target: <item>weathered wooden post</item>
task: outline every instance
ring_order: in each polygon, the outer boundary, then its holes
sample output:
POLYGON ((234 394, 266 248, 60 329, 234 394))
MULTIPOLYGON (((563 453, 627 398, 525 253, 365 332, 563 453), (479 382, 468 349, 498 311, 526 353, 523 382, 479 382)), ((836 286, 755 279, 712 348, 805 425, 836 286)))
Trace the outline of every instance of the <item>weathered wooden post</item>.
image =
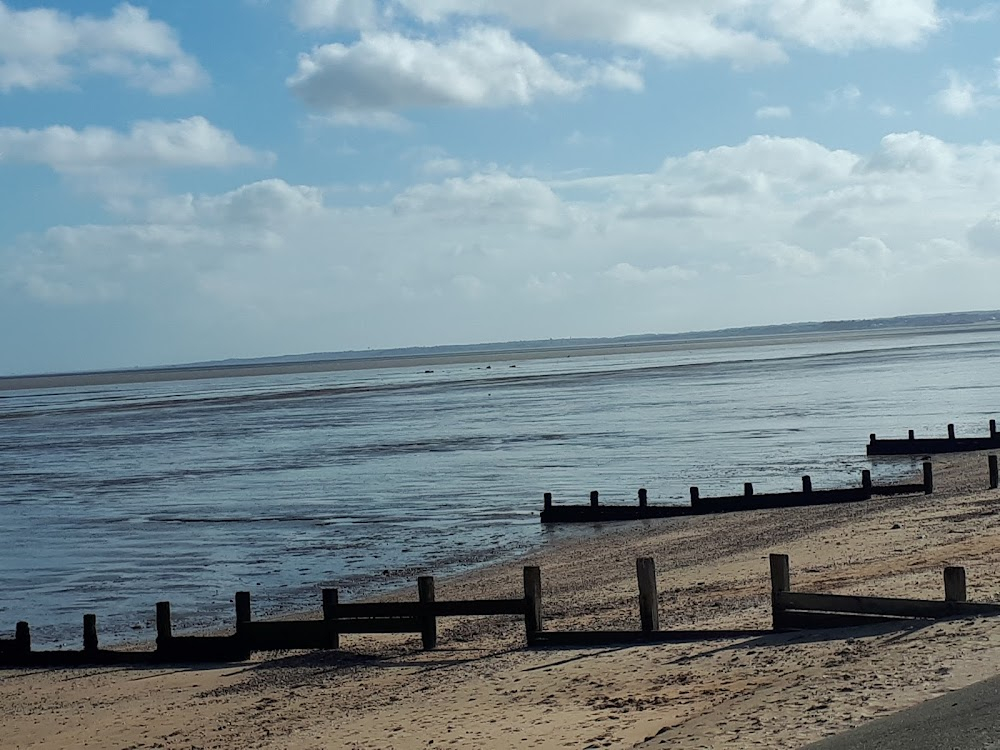
POLYGON ((991 453, 988 457, 989 478, 990 488, 994 490, 998 488, 998 468, 998 460, 997 455, 991 453))
POLYGON ((752 496, 754 493, 753 484, 747 481, 744 485, 744 496, 752 496))
POLYGON ((700 500, 700 492, 698 486, 692 486, 689 490, 690 497, 690 501, 692 508, 698 504, 700 500))
POLYGON ((540 568, 536 566, 525 566, 523 570, 524 596, 526 601, 525 622, 527 643, 531 646, 537 633, 543 629, 542 614, 542 592, 540 568))
POLYGON ((954 440, 956 437, 955 432, 955 428, 954 424, 947 424, 948 438, 950 440, 954 440))
POLYGON ((997 435, 996 420, 992 418, 989 422, 990 438, 992 439, 996 439, 997 435))
POLYGON ((802 478, 802 492, 805 494, 810 494, 812 491, 812 486, 811 477, 808 475, 804 475, 802 478))
POLYGON ((911 440, 915 440, 915 433, 913 429, 908 430, 908 439, 911 440))
POLYGON ((552 492, 545 492, 543 496, 543 509, 546 511, 550 511, 552 508, 552 492))
POLYGON ((169 641, 172 637, 172 628, 170 602, 166 601, 156 603, 156 621, 157 639, 156 637, 157 648, 166 647, 169 641))
POLYGON ((772 612, 772 626, 774 630, 781 630, 784 625, 783 613, 778 601, 778 594, 790 591, 790 565, 788 555, 771 553, 769 557, 771 584, 772 612))
POLYGON ((98 651, 98 637, 96 619, 96 614, 84 614, 83 619, 83 650, 87 653, 94 653, 98 651))
POLYGON ((650 557, 642 557, 636 559, 636 565, 639 593, 639 602, 641 629, 645 632, 659 631, 658 602, 654 559, 650 557))
POLYGON ((870 494, 872 490, 872 484, 871 471, 865 468, 862 472, 862 488, 870 494))
POLYGON ((933 471, 931 462, 928 461, 923 463, 923 472, 924 490, 925 494, 932 494, 933 490, 933 471))
POLYGON ((638 495, 639 507, 643 508, 647 507, 647 490, 644 488, 640 488, 638 491, 638 495))
POLYGON ((236 627, 237 631, 241 630, 241 626, 245 623, 251 622, 252 618, 251 599, 250 592, 236 592, 234 599, 235 603, 236 627))
MULTIPOLYGON (((421 631, 422 643, 424 650, 431 650, 436 647, 437 637, 436 617, 428 606, 428 613, 421 615, 421 631)), ((432 604, 435 600, 435 585, 433 576, 420 576, 418 580, 418 594, 420 603, 425 605, 432 604)))
POLYGON ((335 588, 324 588, 322 591, 322 601, 323 619, 328 623, 329 647, 332 649, 339 649, 340 647, 338 620, 339 590, 335 588))
POLYGON ((16 623, 15 636, 15 651, 21 654, 27 654, 31 652, 31 643, 30 628, 28 622, 24 621, 20 621, 16 623))
POLYGON ((944 573, 945 601, 952 602, 967 602, 966 573, 964 567, 956 567, 945 567, 944 573))
POLYGON ((591 508, 597 508, 599 504, 599 494, 596 490, 590 492, 590 504, 591 508))
POLYGON ((876 443, 876 434, 871 432, 870 437, 870 444, 873 445, 876 443))

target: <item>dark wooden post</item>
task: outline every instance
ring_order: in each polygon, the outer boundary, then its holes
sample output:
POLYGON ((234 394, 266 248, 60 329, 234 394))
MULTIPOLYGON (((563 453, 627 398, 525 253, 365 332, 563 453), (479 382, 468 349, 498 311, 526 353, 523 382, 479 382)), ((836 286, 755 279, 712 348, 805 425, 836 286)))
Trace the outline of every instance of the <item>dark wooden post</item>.
POLYGON ((542 592, 540 568, 536 566, 525 566, 523 570, 524 594, 526 602, 525 620, 526 638, 529 645, 533 643, 535 635, 542 630, 542 592))
POLYGON ((914 440, 915 438, 915 434, 914 430, 910 429, 908 432, 908 439, 910 440, 914 440))
POLYGON ((85 652, 92 653, 98 651, 98 637, 96 619, 96 614, 84 614, 83 619, 83 648, 85 652))
POLYGON ((772 624, 774 631, 783 628, 783 617, 778 601, 778 593, 790 592, 790 565, 788 555, 771 553, 769 559, 771 583, 772 605, 772 624))
POLYGON ((26 654, 31 652, 31 640, 29 624, 25 621, 20 621, 16 623, 15 636, 15 650, 19 653, 26 654))
POLYGON ((933 490, 933 471, 931 462, 928 461, 923 463, 923 470, 924 490, 925 494, 932 494, 933 490))
POLYGON ((543 496, 543 507, 545 511, 550 511, 552 508, 552 492, 546 492, 543 496))
POLYGON ((744 496, 752 496, 754 492, 753 488, 753 484, 747 481, 744 485, 744 496))
POLYGON ((991 440, 997 438, 996 420, 992 418, 989 423, 990 435, 991 440))
POLYGON ((997 455, 993 454, 988 456, 989 478, 990 488, 994 490, 998 488, 998 468, 998 460, 997 455))
POLYGON ((239 631, 243 623, 251 622, 252 618, 251 597, 249 592, 236 592, 235 598, 236 629, 239 631))
POLYGON ((638 491, 638 495, 639 507, 643 508, 647 507, 647 490, 644 488, 640 488, 638 491))
POLYGON ((599 504, 599 494, 596 490, 590 492, 590 506, 593 508, 597 508, 599 504))
POLYGON ((639 593, 639 602, 641 629, 645 632, 659 631, 658 602, 654 559, 650 557, 643 557, 636 560, 636 565, 639 593))
POLYGON ((804 475, 802 478, 802 490, 804 494, 808 494, 812 492, 812 486, 811 477, 808 475, 804 475))
POLYGON ((954 424, 947 424, 948 438, 950 440, 954 440, 956 436, 955 433, 955 429, 954 424))
POLYGON ((166 645, 168 641, 172 638, 172 627, 170 603, 167 601, 156 603, 156 623, 157 637, 156 639, 158 648, 162 645, 166 645))
MULTIPOLYGON (((424 651, 436 648, 437 638, 436 616, 431 612, 421 616, 422 625, 421 634, 424 651)), ((432 604, 435 600, 435 585, 433 576, 420 576, 418 580, 418 591, 420 604, 432 604)))
POLYGON ((335 588, 324 588, 322 591, 322 599, 323 619, 328 622, 329 643, 329 647, 333 649, 339 649, 340 647, 338 620, 339 590, 335 588))
POLYGON ((944 573, 945 601, 954 602, 967 602, 966 573, 964 567, 945 567, 944 573))
POLYGON ((697 505, 700 499, 700 494, 698 486, 693 486, 689 488, 691 506, 693 507, 697 505))
POLYGON ((872 484, 871 471, 867 469, 862 471, 862 488, 871 494, 872 488, 872 484))
POLYGON ((870 437, 870 444, 875 444, 876 440, 876 434, 871 432, 870 437))

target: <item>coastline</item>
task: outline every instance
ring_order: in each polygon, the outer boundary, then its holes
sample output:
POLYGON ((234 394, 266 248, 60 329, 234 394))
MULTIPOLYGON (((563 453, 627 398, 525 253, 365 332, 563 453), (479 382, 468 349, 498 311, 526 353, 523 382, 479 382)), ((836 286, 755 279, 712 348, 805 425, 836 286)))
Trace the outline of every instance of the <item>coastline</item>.
MULTIPOLYGON (((524 649, 523 625, 515 618, 442 620, 438 650, 422 653, 417 636, 344 636, 343 651, 257 655, 251 663, 192 669, 64 670, 2 673, 0 720, 10 747, 272 748, 579 747, 795 747, 992 675, 1000 664, 1000 631, 990 618, 924 623, 903 629, 874 626, 835 631, 774 635, 753 640, 548 651, 524 649)), ((937 458, 935 495, 880 499, 858 504, 616 524, 592 538, 555 542, 516 561, 438 581, 438 599, 519 595, 521 564, 542 567, 544 621, 554 629, 638 628, 634 561, 636 556, 654 556, 659 577, 661 627, 767 628, 770 616, 767 554, 789 553, 795 590, 939 598, 944 565, 966 566, 971 601, 1000 601, 999 493, 986 489, 985 453, 937 458)), ((385 598, 413 599, 405 589, 385 598)))

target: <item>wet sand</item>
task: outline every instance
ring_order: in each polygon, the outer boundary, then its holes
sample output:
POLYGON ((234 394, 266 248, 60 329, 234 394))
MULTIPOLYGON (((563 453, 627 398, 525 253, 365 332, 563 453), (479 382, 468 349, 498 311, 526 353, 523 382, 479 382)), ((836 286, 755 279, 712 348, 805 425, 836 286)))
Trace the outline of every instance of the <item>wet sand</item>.
MULTIPOLYGON (((688 644, 557 650, 526 650, 518 617, 439 620, 439 648, 421 653, 418 636, 343 636, 343 652, 258 654, 253 662, 214 668, 23 671, 0 672, 0 722, 4 748, 384 748, 473 747, 594 748, 613 747, 728 748, 794 748, 994 674, 1000 669, 1000 619, 988 618, 917 624, 900 630, 881 626, 688 644)), ((634 558, 652 555, 658 567, 661 628, 768 628, 770 623, 768 553, 790 554, 793 590, 942 599, 942 570, 947 565, 966 566, 970 601, 1000 601, 1000 492, 988 490, 985 453, 936 459, 936 493, 809 509, 788 509, 610 525, 598 537, 552 545, 515 563, 437 583, 437 599, 519 596, 523 563, 542 566, 544 619, 550 629, 639 628, 634 558)))

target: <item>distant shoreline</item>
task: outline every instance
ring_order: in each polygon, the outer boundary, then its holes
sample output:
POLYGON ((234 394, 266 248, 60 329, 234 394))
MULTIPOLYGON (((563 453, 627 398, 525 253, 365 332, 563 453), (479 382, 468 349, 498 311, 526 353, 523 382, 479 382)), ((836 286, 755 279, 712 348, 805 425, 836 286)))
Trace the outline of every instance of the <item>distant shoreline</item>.
POLYGON ((675 338, 652 340, 635 340, 609 339, 606 344, 591 340, 547 346, 529 346, 527 341, 523 348, 491 348, 487 345, 471 350, 443 353, 432 348, 426 353, 373 353, 369 356, 349 356, 281 361, 245 361, 86 372, 7 376, 0 377, 0 391, 46 389, 72 387, 302 374, 345 371, 552 359, 557 358, 607 356, 718 348, 719 349, 828 340, 845 340, 899 336, 950 334, 968 331, 1000 330, 1000 320, 968 323, 823 331, 788 332, 786 327, 778 326, 776 332, 721 336, 693 335, 689 338, 675 338))

